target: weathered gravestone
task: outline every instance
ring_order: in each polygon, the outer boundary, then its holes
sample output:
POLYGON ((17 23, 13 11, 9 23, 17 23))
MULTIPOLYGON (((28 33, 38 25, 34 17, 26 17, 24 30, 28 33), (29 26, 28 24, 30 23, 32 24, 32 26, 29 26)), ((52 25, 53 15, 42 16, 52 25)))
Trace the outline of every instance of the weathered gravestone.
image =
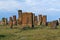
POLYGON ((38 17, 36 15, 34 18, 34 25, 38 25, 38 17))
POLYGON ((48 26, 53 29, 57 29, 58 21, 56 19, 55 21, 50 22, 49 21, 48 26))
POLYGON ((2 25, 5 25, 5 18, 2 18, 2 25))
POLYGON ((2 25, 7 25, 8 23, 8 22, 7 18, 2 18, 2 25))
POLYGON ((42 15, 39 15, 38 18, 38 25, 42 25, 42 15))
POLYGON ((22 10, 18 10, 18 24, 21 25, 22 25, 22 10))
POLYGON ((14 15, 13 18, 13 25, 17 25, 16 15, 14 15))
POLYGON ((42 25, 46 26, 47 18, 47 16, 45 15, 43 15, 42 20, 42 25))
POLYGON ((60 26, 60 17, 59 19, 59 22, 58 22, 60 26))
POLYGON ((29 12, 24 12, 22 15, 22 27, 30 26, 28 27, 32 28, 33 26, 33 13, 29 12))
POLYGON ((13 28, 13 20, 11 16, 9 19, 9 22, 10 28, 13 28))

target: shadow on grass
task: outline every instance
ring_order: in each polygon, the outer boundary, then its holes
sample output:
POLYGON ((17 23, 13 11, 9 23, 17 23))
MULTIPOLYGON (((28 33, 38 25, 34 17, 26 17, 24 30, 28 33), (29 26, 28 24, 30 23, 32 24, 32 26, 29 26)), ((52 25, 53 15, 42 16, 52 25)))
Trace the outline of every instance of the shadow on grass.
POLYGON ((20 30, 28 30, 39 29, 43 29, 45 27, 41 26, 43 27, 39 26, 30 28, 31 27, 28 26, 24 27, 20 30))
POLYGON ((36 27, 32 28, 28 27, 25 27, 20 30, 22 31, 31 30, 40 29, 40 27, 36 27))
POLYGON ((0 35, 0 38, 5 37, 7 36, 4 35, 0 35))

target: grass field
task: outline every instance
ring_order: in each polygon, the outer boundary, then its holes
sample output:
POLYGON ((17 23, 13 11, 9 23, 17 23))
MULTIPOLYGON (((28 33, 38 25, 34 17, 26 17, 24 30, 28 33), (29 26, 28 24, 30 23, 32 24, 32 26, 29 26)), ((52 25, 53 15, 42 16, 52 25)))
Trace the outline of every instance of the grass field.
MULTIPOLYGON (((22 30, 19 28, 15 29, 17 28, 11 29, 10 30, 9 26, 0 26, 0 40, 60 40, 60 27, 58 25, 58 29, 51 29, 47 27, 45 27, 41 28, 40 26, 36 27, 33 29, 22 30)), ((18 27, 19 27, 19 26, 18 25, 18 27)))

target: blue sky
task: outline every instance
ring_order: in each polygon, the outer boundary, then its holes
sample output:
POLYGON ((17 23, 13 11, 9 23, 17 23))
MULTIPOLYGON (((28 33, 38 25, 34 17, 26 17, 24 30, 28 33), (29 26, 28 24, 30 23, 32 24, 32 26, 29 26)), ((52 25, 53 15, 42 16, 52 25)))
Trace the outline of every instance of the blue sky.
POLYGON ((37 15, 41 14, 46 15, 47 15, 47 20, 50 21, 55 20, 59 18, 60 18, 60 0, 0 0, 0 19, 3 17, 9 18, 10 16, 15 15, 18 17, 18 11, 16 11, 20 9, 24 12, 32 12, 36 14, 37 15))

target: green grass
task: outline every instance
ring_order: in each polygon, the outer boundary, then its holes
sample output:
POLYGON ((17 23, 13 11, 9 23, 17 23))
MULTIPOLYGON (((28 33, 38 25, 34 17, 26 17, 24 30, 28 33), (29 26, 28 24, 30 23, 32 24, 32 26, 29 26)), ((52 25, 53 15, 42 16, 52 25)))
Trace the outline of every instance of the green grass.
POLYGON ((45 27, 41 28, 42 27, 38 26, 33 29, 21 30, 21 27, 20 29, 21 25, 20 27, 19 26, 17 26, 18 28, 14 29, 16 28, 12 29, 8 27, 10 26, 0 26, 0 40, 60 40, 60 27, 58 25, 58 29, 50 29, 49 27, 45 27))

